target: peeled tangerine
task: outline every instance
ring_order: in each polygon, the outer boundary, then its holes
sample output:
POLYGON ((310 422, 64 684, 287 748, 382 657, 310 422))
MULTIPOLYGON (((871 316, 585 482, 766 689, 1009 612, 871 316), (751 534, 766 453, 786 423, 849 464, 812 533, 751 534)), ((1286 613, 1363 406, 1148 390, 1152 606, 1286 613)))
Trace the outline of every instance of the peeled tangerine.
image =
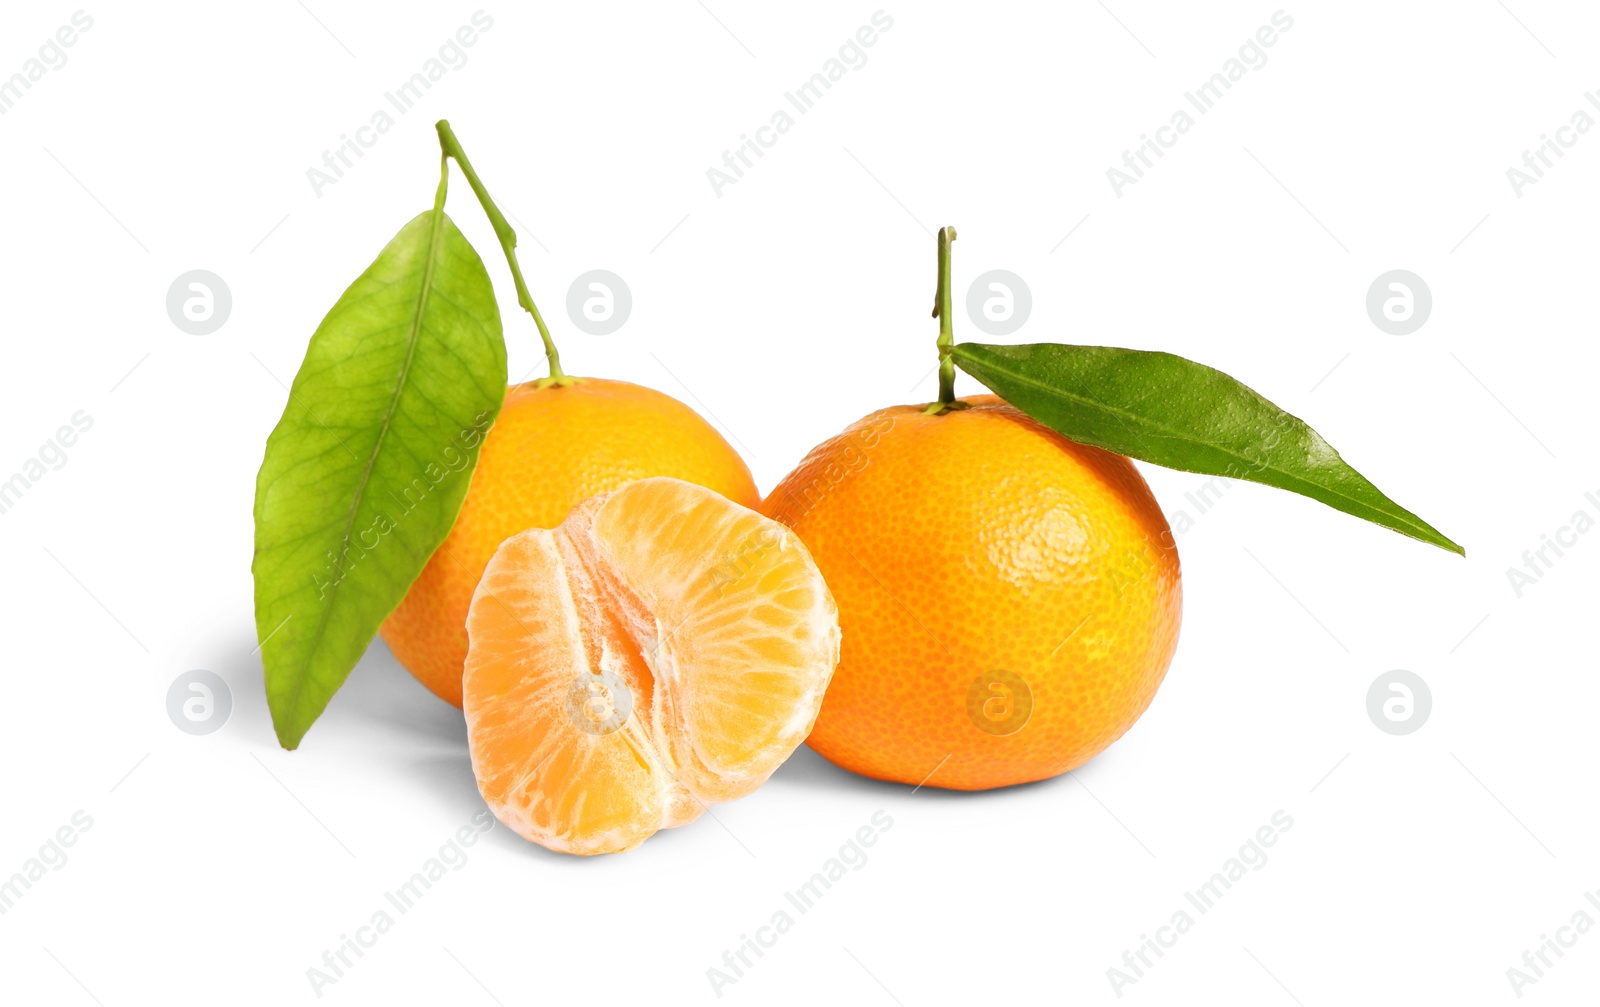
POLYGON ((838 659, 840 639, 835 603, 807 549, 789 529, 710 490, 675 479, 651 477, 583 502, 554 530, 532 528, 505 541, 490 562, 473 598, 467 622, 469 647, 462 688, 472 762, 481 794, 498 819, 522 836, 558 852, 594 854, 630 850, 656 831, 698 818, 708 802, 736 799, 755 790, 809 734, 838 659))

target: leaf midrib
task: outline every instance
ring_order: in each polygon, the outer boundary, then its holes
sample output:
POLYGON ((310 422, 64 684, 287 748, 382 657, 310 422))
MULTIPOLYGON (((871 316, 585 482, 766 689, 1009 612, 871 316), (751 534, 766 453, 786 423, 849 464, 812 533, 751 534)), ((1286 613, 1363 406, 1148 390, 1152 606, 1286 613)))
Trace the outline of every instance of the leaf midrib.
MULTIPOLYGON (((405 356, 395 382, 395 389, 383 415, 378 434, 358 482, 340 539, 340 549, 348 541, 378 457, 386 440, 402 393, 406 386, 422 327, 422 320, 431 294, 436 260, 443 229, 443 208, 435 208, 430 223, 430 232, 422 282, 408 336, 405 356)), ((310 668, 322 642, 340 588, 345 578, 341 576, 332 586, 330 593, 324 604, 303 660, 298 667, 290 700, 290 708, 297 711, 306 686, 310 668)))

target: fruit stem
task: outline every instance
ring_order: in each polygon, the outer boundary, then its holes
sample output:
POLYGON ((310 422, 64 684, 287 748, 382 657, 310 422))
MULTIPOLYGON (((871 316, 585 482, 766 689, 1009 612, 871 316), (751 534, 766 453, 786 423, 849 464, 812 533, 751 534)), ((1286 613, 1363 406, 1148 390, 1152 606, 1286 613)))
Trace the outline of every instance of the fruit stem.
POLYGON ((548 384, 559 385, 569 384, 574 380, 565 375, 560 365, 559 354, 546 325, 527 288, 515 252, 517 241, 515 232, 494 202, 477 175, 447 120, 442 119, 435 123, 443 155, 455 159, 489 219, 505 255, 512 274, 520 306, 531 314, 541 336, 549 366, 548 384))
POLYGON ((433 211, 436 215, 442 214, 447 195, 449 174, 448 167, 448 156, 441 153, 441 175, 436 193, 433 211))
POLYGON ((929 405, 926 411, 931 414, 939 414, 962 406, 955 401, 954 388, 955 367, 952 352, 954 346, 953 329, 953 293, 951 287, 951 244, 957 236, 954 226, 947 226, 940 229, 937 236, 938 273, 935 303, 932 315, 940 320, 940 330, 936 345, 939 352, 939 397, 937 402, 929 405))

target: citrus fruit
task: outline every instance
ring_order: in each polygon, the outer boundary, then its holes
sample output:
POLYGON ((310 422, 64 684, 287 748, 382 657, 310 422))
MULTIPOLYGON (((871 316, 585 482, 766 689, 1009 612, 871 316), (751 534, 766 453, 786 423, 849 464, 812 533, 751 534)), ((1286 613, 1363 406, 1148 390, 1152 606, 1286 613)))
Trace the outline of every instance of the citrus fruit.
POLYGON ((577 502, 647 476, 669 476, 704 485, 747 507, 758 506, 759 496, 744 461, 716 430, 688 406, 660 392, 626 382, 582 377, 564 385, 521 384, 510 387, 497 421, 486 436, 466 499, 451 531, 380 631, 399 662, 439 697, 459 707, 462 703, 461 675, 468 648, 466 620, 472 596, 491 556, 506 538, 531 527, 555 528, 577 502))
POLYGON ((1079 766, 1122 735, 1149 705, 1175 651, 1181 609, 1179 561, 1167 523, 1143 479, 1126 458, 1063 438, 994 396, 977 396, 939 415, 908 405, 875 412, 815 449, 767 498, 762 511, 793 529, 804 540, 836 599, 843 636, 841 658, 808 744, 843 768, 879 779, 965 790, 984 789, 1052 777, 1079 766))
POLYGON ((497 817, 520 835, 555 850, 584 855, 632 849, 657 830, 690 822, 709 802, 735 799, 756 789, 809 734, 838 657, 840 635, 834 601, 807 549, 790 530, 705 488, 671 478, 651 477, 576 506, 556 530, 532 529, 508 538, 491 559, 472 600, 467 622, 470 644, 463 680, 470 753, 480 792, 497 817))

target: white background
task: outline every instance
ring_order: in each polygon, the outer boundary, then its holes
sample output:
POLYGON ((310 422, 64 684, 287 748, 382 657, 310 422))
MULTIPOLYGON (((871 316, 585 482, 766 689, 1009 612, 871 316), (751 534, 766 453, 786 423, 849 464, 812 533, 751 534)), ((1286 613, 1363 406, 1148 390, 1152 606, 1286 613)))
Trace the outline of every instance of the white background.
MULTIPOLYGON (((376 643, 297 753, 274 744, 253 649, 250 504, 263 446, 317 320, 397 229, 431 202, 439 167, 432 121, 446 115, 523 236, 521 261, 571 370, 651 384, 714 417, 768 491, 809 447, 872 409, 934 396, 934 227, 954 223, 957 296, 985 269, 1013 270, 1032 288, 1033 314, 1010 341, 1074 341, 1171 350, 1227 370, 1315 425, 1358 469, 1469 549, 1464 560, 1279 491, 1238 483, 1203 517, 1186 498, 1204 478, 1143 467, 1171 520, 1196 519, 1180 539, 1187 605, 1180 649, 1155 704, 1125 739, 1069 778, 979 795, 881 784, 843 773, 803 748, 759 793, 619 857, 553 855, 497 827, 321 997, 327 1003, 717 1003, 707 972, 880 809, 894 827, 720 999, 751 1004, 1114 1003, 1109 970, 1280 809, 1293 829, 1121 999, 1142 1004, 1513 1003, 1507 969, 1573 917, 1600 882, 1594 623, 1600 534, 1587 534, 1518 598, 1505 573, 1597 497, 1593 246, 1600 131, 1585 136, 1519 198, 1505 172, 1587 103, 1600 15, 1574 2, 1289 6, 1294 28, 1139 182, 1116 196, 1105 173, 1271 18, 1272 3, 903 5, 867 57, 718 198, 705 173, 873 16, 874 3, 488 6, 493 29, 340 180, 317 195, 305 175, 480 8, 475 4, 306 2, 123 4, 87 9, 94 26, 0 118, 5 332, 0 382, 0 478, 11 475, 79 409, 94 426, 0 521, 4 663, 0 877, 17 870, 80 809, 94 824, 0 919, 0 997, 17 1004, 314 1002, 307 974, 479 809, 459 714, 424 691, 376 643), (592 267, 625 277, 635 310, 615 335, 585 336, 566 318, 566 286, 592 267), (228 323, 207 337, 179 332, 164 309, 172 279, 196 267, 223 276, 234 298, 228 323), (232 685, 232 719, 205 738, 179 732, 164 710, 169 683, 201 667, 232 685), (1395 267, 1427 280, 1434 312, 1414 335, 1385 335, 1365 313, 1367 286, 1395 267), (1381 733, 1365 712, 1369 684, 1399 667, 1432 686, 1433 716, 1411 736, 1381 733)), ((457 174, 449 209, 485 258, 500 294, 514 378, 543 366, 488 227, 457 174)), ((0 12, 0 77, 19 71, 76 7, 34 2, 0 12)), ((1584 934, 1522 998, 1569 1005, 1600 984, 1600 935, 1584 934)), ((984 338, 960 311, 958 337, 984 338)))

